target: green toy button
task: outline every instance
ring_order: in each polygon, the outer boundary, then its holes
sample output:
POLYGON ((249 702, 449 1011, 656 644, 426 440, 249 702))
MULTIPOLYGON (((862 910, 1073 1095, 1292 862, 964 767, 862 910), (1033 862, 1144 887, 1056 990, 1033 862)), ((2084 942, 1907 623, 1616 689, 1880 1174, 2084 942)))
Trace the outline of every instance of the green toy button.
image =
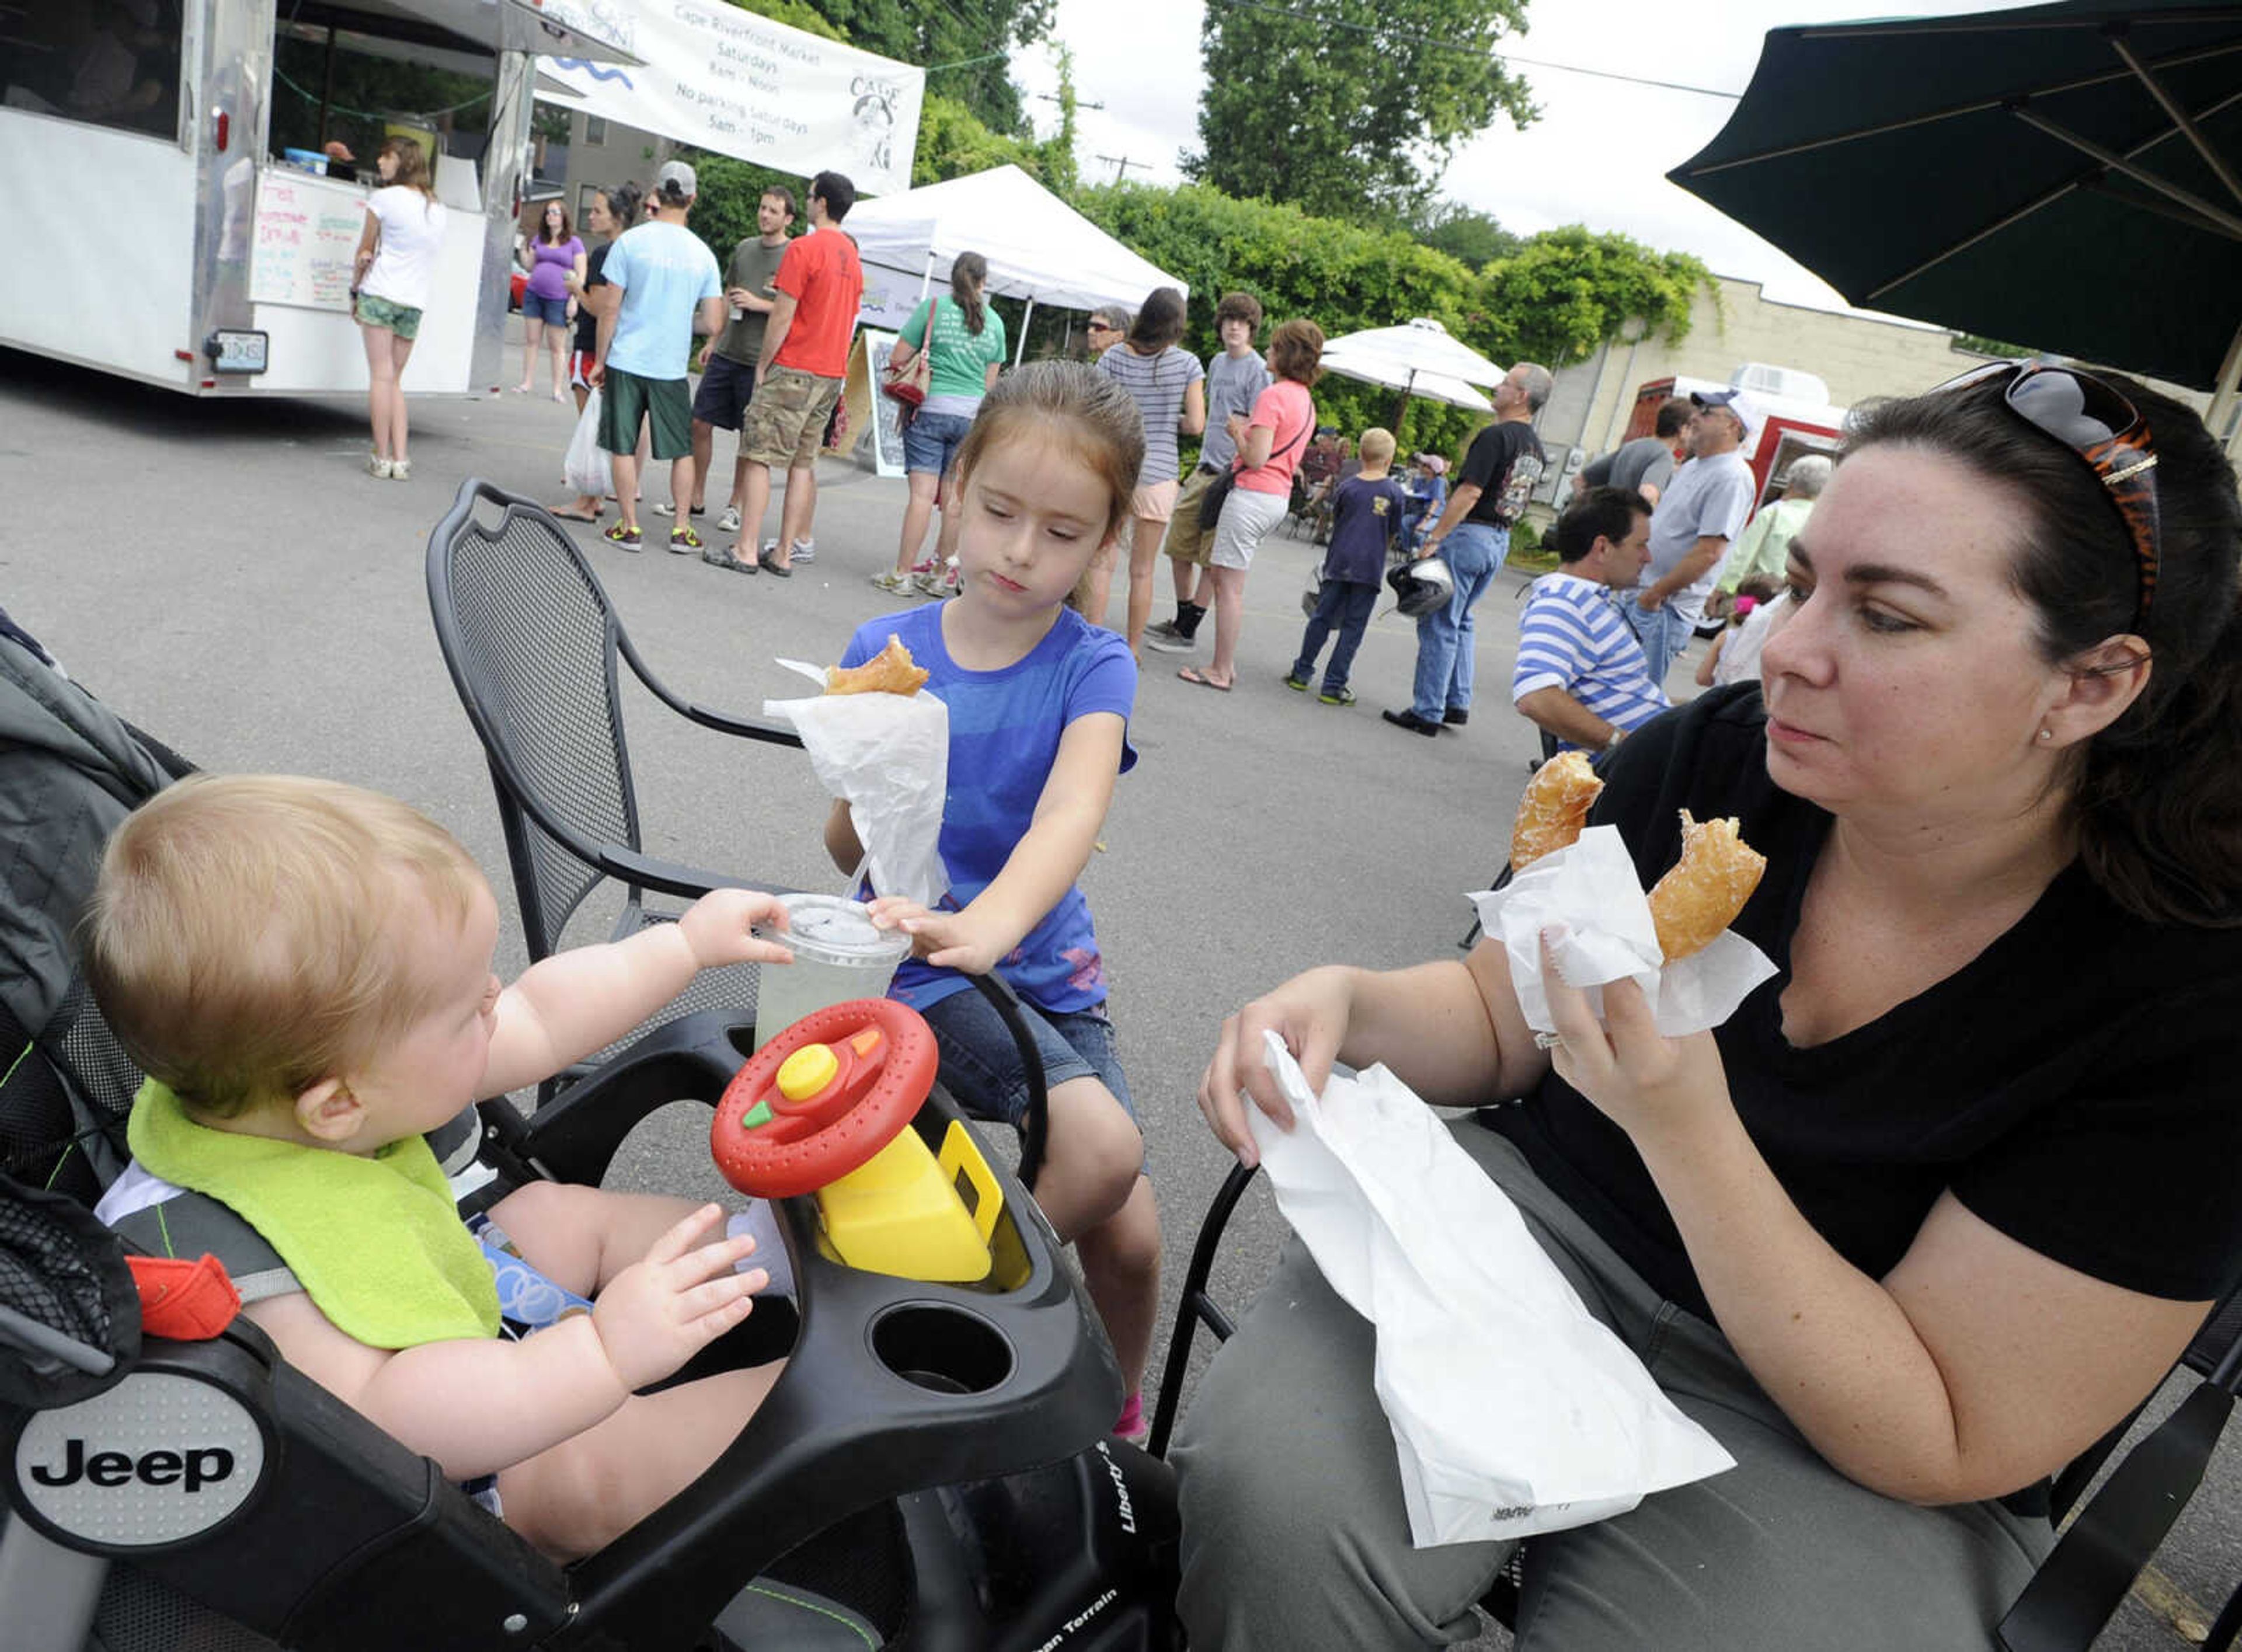
POLYGON ((771 1122, 774 1116, 768 1101, 760 1101, 742 1117, 741 1123, 743 1128, 753 1129, 761 1127, 771 1122))

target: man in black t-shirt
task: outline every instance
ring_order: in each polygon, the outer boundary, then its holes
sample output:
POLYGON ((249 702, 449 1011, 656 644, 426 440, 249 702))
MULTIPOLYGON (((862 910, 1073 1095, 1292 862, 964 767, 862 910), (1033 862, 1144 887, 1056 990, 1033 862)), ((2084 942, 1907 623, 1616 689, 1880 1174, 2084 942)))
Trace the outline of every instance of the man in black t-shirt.
POLYGON ((1422 543, 1421 554, 1445 555, 1454 585, 1449 603, 1420 617, 1418 657, 1411 707, 1381 713, 1386 722, 1426 736, 1467 722, 1473 696, 1475 637, 1471 613, 1507 556, 1510 527, 1522 513, 1547 460, 1531 421, 1549 397, 1554 379, 1547 368, 1523 361, 1513 366, 1494 393, 1495 420, 1474 436, 1446 508, 1422 543))

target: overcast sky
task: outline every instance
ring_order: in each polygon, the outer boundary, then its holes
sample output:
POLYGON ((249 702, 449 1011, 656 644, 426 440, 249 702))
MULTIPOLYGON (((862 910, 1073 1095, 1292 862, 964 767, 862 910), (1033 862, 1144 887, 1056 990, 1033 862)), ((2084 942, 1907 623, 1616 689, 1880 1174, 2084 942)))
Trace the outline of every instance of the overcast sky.
MULTIPOLYGON (((1664 90, 1520 63, 1542 117, 1521 132, 1503 121, 1462 147, 1442 183, 1443 193, 1495 215, 1507 229, 1525 234, 1574 222, 1627 233, 1655 248, 1693 252, 1718 273, 1762 281, 1770 299, 1834 309, 1846 307, 1834 290, 1764 241, 1665 179, 1664 173, 1695 152, 1719 131, 1735 105, 1731 98, 1664 90)), ((2026 0, 1720 0, 1716 5, 1672 4, 1663 0, 1531 0, 1527 32, 1505 44, 1521 57, 1738 93, 1748 84, 1765 31, 1781 25, 1843 19, 2010 9, 2026 0)), ((1179 153, 1196 145, 1202 0, 1058 0, 1054 34, 1072 49, 1077 95, 1105 108, 1081 111, 1079 154, 1084 180, 1111 181, 1117 157, 1128 157, 1130 178, 1178 182, 1179 153)), ((1016 77, 1030 94, 1056 90, 1055 66, 1033 56, 1015 65, 1016 77)), ((1031 101, 1040 131, 1055 126, 1055 106, 1031 101)), ((1375 0, 1363 0, 1366 22, 1381 15, 1375 0)))

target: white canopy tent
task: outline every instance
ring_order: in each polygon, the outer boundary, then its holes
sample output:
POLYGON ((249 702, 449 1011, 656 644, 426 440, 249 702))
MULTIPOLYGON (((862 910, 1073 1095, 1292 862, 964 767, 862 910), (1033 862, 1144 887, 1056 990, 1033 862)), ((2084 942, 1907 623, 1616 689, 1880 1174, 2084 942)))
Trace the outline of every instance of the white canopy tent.
POLYGON ((1153 288, 1167 285, 1189 292, 1185 283, 1136 254, 1014 165, 1008 165, 883 198, 859 201, 843 224, 856 243, 867 277, 863 323, 892 328, 934 282, 947 283, 956 257, 970 250, 988 260, 988 293, 1028 299, 1030 316, 1036 303, 1081 311, 1116 303, 1134 311, 1153 288))

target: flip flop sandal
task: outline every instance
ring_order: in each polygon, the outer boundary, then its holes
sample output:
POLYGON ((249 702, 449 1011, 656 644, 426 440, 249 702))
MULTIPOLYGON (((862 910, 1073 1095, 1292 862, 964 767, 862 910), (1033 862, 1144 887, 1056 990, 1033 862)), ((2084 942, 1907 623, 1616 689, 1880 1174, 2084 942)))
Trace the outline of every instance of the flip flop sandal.
POLYGON ((1212 679, 1199 674, 1194 668, 1187 667, 1179 669, 1177 675, 1179 679, 1188 683, 1210 688, 1218 692, 1230 692, 1234 685, 1214 682, 1212 679))

